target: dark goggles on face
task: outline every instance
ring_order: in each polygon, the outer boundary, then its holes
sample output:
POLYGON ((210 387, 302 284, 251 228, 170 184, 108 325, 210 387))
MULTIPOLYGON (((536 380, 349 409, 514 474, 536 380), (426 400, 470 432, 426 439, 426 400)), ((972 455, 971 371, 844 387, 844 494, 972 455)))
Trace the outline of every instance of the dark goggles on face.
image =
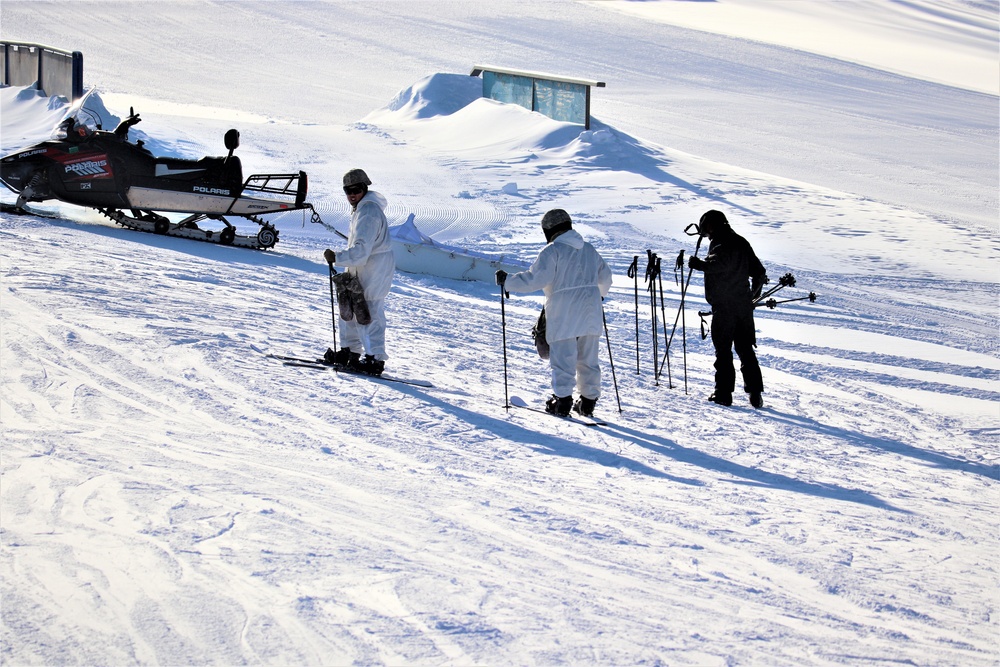
POLYGON ((343 187, 345 194, 350 195, 355 195, 363 193, 366 189, 364 185, 360 184, 356 184, 343 187))

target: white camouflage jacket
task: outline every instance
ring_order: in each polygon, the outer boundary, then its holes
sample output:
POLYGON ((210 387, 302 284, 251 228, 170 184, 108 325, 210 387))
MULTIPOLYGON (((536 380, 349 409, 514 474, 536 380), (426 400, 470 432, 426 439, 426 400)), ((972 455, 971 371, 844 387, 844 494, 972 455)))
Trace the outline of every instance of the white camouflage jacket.
POLYGON ((541 290, 545 293, 546 339, 551 342, 587 335, 602 335, 604 323, 602 297, 606 296, 612 283, 612 273, 600 254, 573 229, 559 235, 542 250, 531 267, 526 271, 510 275, 505 281, 505 290, 512 292, 529 292, 541 290))
POLYGON ((360 202, 352 214, 346 250, 335 250, 336 266, 347 267, 348 271, 356 273, 363 288, 366 301, 370 303, 385 299, 391 287, 395 267, 387 221, 384 212, 387 201, 382 194, 370 190, 360 202))

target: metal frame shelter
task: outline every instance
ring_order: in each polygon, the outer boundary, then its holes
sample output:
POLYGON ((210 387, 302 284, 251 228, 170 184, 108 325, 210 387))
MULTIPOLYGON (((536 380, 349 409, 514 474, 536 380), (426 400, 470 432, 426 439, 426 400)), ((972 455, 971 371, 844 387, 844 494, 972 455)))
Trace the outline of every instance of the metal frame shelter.
POLYGON ((483 77, 483 97, 507 103, 517 104, 529 110, 539 112, 556 120, 582 124, 586 129, 590 129, 591 88, 607 86, 604 82, 543 73, 502 68, 485 65, 475 65, 470 75, 483 77))
POLYGON ((69 51, 34 43, 2 41, 0 55, 2 59, 3 86, 34 86, 49 96, 62 95, 71 100, 78 99, 84 95, 83 76, 83 54, 78 51, 69 51))

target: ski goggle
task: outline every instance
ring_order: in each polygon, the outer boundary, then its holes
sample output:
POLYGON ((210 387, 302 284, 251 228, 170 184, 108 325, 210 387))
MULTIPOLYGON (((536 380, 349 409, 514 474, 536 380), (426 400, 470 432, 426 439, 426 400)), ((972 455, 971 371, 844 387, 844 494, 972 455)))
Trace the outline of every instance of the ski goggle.
POLYGON ((353 195, 360 194, 365 191, 365 186, 360 184, 356 184, 343 187, 345 194, 349 195, 353 195))

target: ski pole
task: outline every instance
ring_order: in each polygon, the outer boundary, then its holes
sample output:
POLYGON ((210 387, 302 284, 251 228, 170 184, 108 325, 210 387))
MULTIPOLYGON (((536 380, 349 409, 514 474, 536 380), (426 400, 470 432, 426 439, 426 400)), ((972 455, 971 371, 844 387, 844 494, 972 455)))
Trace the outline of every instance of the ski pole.
MULTIPOLYGON (((667 342, 667 347, 663 361, 661 361, 661 368, 669 353, 669 349, 676 331, 677 325, 684 314, 684 309, 686 294, 694 270, 689 268, 687 277, 682 286, 680 302, 677 315, 669 338, 667 342)), ((686 235, 698 235, 694 256, 697 256, 700 249, 702 238, 697 224, 693 223, 684 229, 686 235), (694 227, 694 232, 689 231, 694 227)), ((684 364, 686 377, 686 327, 682 332, 685 342, 685 355, 684 364)), ((683 319, 682 326, 686 325, 686 318, 683 319)))
POLYGON ((686 312, 682 305, 681 312, 682 338, 682 353, 684 376, 684 389, 685 395, 688 395, 688 373, 686 347, 686 312))
POLYGON ((764 302, 769 297, 786 286, 793 287, 796 285, 796 281, 793 275, 789 272, 782 276, 779 280, 777 285, 762 293, 753 301, 754 307, 756 307, 764 302))
POLYGON ((501 311, 502 319, 502 330, 503 352, 504 370, 505 410, 509 412, 510 403, 508 393, 508 368, 506 344, 506 332, 505 309, 505 292, 504 287, 501 283, 500 288, 501 311))
POLYGON ((619 414, 621 414, 622 410, 614 366, 609 337, 606 316, 602 305, 602 317, 604 322, 604 326, 609 358, 612 374, 619 414))
MULTIPOLYGON (((683 272, 684 264, 685 250, 681 249, 678 254, 674 267, 675 283, 681 286, 682 295, 681 302, 683 304, 684 282, 684 277, 683 272), (678 273, 680 277, 678 280, 678 273)), ((670 369, 670 359, 669 354, 673 336, 676 330, 677 322, 677 316, 669 336, 665 336, 667 342, 664 357, 667 367, 669 385, 672 389, 672 375, 670 369)), ((683 307, 679 307, 678 313, 681 317, 682 327, 682 331, 685 324, 683 307)), ((661 360, 661 367, 663 362, 661 360)))
POLYGON ((332 321, 333 347, 335 353, 337 350, 337 343, 336 336, 337 322, 336 311, 337 311, 335 299, 334 277, 336 274, 336 269, 335 271, 332 261, 329 264, 329 279, 332 321))
POLYGON ((660 373, 657 363, 658 357, 658 341, 657 326, 656 303, 655 278, 654 273, 656 269, 656 256, 651 250, 647 249, 647 266, 645 276, 648 291, 650 296, 651 314, 652 342, 652 347, 654 374, 654 384, 658 386, 660 373))
POLYGON ((633 260, 628 269, 627 273, 628 277, 633 278, 634 282, 635 319, 636 364, 636 375, 640 374, 639 331, 639 316, 638 278, 637 274, 638 264, 638 256, 634 256, 633 260))
MULTIPOLYGON (((658 285, 660 306, 663 332, 665 344, 668 344, 668 339, 666 325, 665 300, 663 294, 662 280, 661 263, 661 259, 657 256, 656 265, 656 273, 658 285)), ((667 362, 668 388, 673 388, 669 364, 669 358, 667 358, 667 362)), ((662 366, 661 373, 662 375, 662 366)))
POLYGON ((768 299, 765 301, 753 303, 754 308, 765 306, 770 309, 774 309, 776 305, 798 301, 807 300, 814 303, 817 299, 815 292, 810 292, 808 296, 782 300, 768 299))
MULTIPOLYGON (((688 395, 688 373, 686 343, 686 311, 684 308, 684 302, 688 286, 694 269, 689 269, 687 280, 682 293, 680 308, 682 323, 682 353, 684 373, 684 383, 685 395, 688 395)), ((699 251, 702 238, 699 231, 698 241, 696 242, 695 257, 699 251)))

